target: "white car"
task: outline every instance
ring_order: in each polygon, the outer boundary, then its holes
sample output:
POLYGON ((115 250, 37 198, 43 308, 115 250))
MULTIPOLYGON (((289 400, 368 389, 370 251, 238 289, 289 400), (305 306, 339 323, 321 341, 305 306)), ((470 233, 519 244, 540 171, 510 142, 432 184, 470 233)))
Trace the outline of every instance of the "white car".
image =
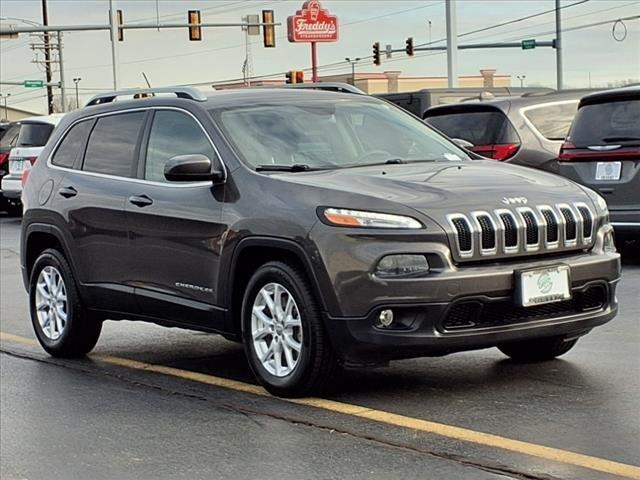
POLYGON ((4 197, 10 205, 16 209, 20 206, 20 201, 22 190, 22 175, 24 170, 32 167, 41 152, 44 148, 54 129, 64 115, 65 114, 54 114, 47 116, 42 116, 32 117, 22 120, 20 131, 17 141, 16 146, 11 149, 8 161, 9 173, 2 180, 2 188, 4 197))

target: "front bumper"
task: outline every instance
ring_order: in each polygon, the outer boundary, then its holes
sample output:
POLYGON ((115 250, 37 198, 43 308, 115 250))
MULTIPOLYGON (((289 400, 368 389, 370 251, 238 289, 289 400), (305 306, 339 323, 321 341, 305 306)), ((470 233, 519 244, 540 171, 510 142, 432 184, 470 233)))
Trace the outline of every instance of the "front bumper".
MULTIPOLYGON (((348 365, 385 363, 390 360, 427 356, 440 356, 456 352, 493 347, 502 343, 561 335, 576 337, 586 334, 593 328, 603 324, 614 318, 617 313, 618 305, 615 293, 617 280, 609 282, 601 281, 590 282, 572 289, 574 296, 593 287, 603 288, 606 293, 605 301, 600 307, 586 311, 569 312, 546 318, 542 315, 532 319, 508 320, 499 325, 471 327, 464 329, 447 329, 445 324, 454 305, 467 301, 467 297, 463 297, 452 303, 436 303, 408 306, 388 306, 408 319, 409 327, 386 329, 376 326, 377 311, 364 318, 326 318, 327 327, 331 334, 334 347, 344 362, 348 365)), ((482 298, 489 303, 494 302, 513 305, 514 310, 520 308, 513 303, 513 296, 493 297, 488 295, 482 298)), ((476 302, 478 296, 470 297, 476 302)))

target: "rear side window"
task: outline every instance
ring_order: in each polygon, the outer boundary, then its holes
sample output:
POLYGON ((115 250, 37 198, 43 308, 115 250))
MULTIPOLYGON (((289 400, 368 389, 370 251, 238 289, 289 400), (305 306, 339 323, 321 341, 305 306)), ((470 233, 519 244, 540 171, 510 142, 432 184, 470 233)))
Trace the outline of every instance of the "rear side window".
POLYGON ((213 162, 216 156, 212 145, 198 123, 187 114, 175 111, 160 110, 155 113, 147 148, 145 167, 145 179, 160 182, 166 182, 164 175, 164 167, 168 160, 175 156, 190 154, 204 154, 213 162))
POLYGON ((136 154, 139 136, 143 125, 146 112, 136 112, 113 115, 99 118, 89 138, 82 170, 98 173, 126 177, 134 177, 134 166, 136 162, 136 154))
POLYGON ((48 123, 23 123, 20 130, 17 143, 17 147, 40 147, 46 145, 47 142, 55 126, 48 123))
POLYGON ((579 109, 570 133, 570 140, 576 147, 581 148, 593 145, 620 144, 627 145, 640 145, 640 99, 628 100, 586 105, 579 109))
POLYGON ((459 138, 470 142, 475 146, 480 146, 500 144, 520 144, 519 137, 507 117, 500 111, 464 111, 453 113, 427 117, 425 121, 451 138, 459 138))
POLYGON ((0 140, 0 147, 7 147, 5 148, 14 147, 16 144, 20 129, 20 124, 15 124, 10 126, 5 132, 0 140))
POLYGON ((528 108, 523 111, 523 115, 527 118, 538 132, 544 137, 549 140, 564 140, 568 133, 573 119, 577 110, 578 100, 570 102, 544 105, 528 108))
POLYGON ((92 121, 84 121, 75 125, 69 130, 56 150, 52 159, 52 164, 58 166, 68 168, 72 168, 78 155, 83 148, 92 123, 92 121))

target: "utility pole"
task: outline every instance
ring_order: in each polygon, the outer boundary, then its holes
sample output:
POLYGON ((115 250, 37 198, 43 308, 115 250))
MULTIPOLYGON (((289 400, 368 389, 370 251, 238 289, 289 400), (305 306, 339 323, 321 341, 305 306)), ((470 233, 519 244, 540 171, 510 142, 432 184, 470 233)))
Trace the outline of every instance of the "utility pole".
POLYGON ((66 103, 66 90, 64 76, 63 51, 63 35, 62 31, 57 31, 58 51, 59 75, 61 94, 61 112, 66 112, 67 108, 66 103))
POLYGON ((118 39, 116 15, 117 14, 113 4, 113 0, 109 0, 109 13, 111 44, 112 61, 113 81, 113 86, 116 91, 119 89, 119 63, 117 46, 118 39))
POLYGON ((458 83, 457 64, 457 31, 456 8, 456 0, 446 0, 446 24, 447 46, 447 65, 448 87, 453 88, 457 87, 458 83))
MULTIPOLYGON (((45 66, 46 80, 49 85, 52 81, 50 57, 49 32, 44 32, 44 48, 45 66)), ((54 110, 53 100, 53 96, 52 87, 48 85, 47 88, 47 93, 48 113, 52 114, 54 110)), ((43 25, 48 26, 48 19, 47 0, 42 0, 42 21, 43 25)))
POLYGON ((4 108, 5 112, 4 120, 8 120, 8 113, 7 100, 10 95, 11 97, 11 93, 9 93, 2 95, 0 92, 0 98, 2 98, 4 104, 4 108))
POLYGON ((353 59, 349 58, 351 57, 346 57, 345 60, 351 64, 352 75, 351 76, 351 84, 355 86, 355 79, 356 81, 355 72, 355 67, 357 63, 362 59, 358 57, 353 59))
POLYGON ((428 20, 428 43, 431 44, 432 42, 432 22, 429 18, 428 20))
POLYGON ((79 105, 79 97, 78 86, 79 82, 83 79, 81 77, 72 78, 75 85, 76 106, 77 109, 80 108, 79 105))
POLYGON ((562 47, 562 42, 561 13, 560 0, 555 0, 555 14, 556 32, 555 45, 556 51, 556 60, 557 90, 561 90, 564 88, 563 83, 563 70, 562 47))

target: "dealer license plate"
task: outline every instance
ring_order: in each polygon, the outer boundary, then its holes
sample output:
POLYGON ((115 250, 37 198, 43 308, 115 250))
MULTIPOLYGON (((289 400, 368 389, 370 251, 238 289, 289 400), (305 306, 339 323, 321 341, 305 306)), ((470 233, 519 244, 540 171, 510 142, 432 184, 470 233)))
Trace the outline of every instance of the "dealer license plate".
POLYGON ((621 173, 621 161, 616 161, 614 162, 598 162, 596 166, 595 180, 612 180, 616 181, 620 179, 621 173))
POLYGON ((516 288, 519 305, 527 307, 544 304, 566 300, 571 298, 569 271, 569 267, 565 265, 557 265, 557 266, 526 270, 516 272, 516 288))

